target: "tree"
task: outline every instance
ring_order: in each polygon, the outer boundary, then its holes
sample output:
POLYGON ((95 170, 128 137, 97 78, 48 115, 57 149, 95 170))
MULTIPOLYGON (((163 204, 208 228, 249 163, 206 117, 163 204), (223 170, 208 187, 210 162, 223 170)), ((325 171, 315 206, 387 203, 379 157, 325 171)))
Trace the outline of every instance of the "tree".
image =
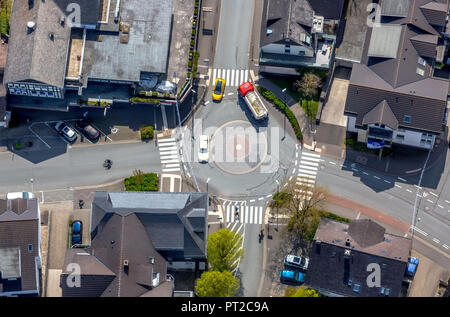
POLYGON ((195 292, 198 297, 232 297, 236 294, 240 287, 238 279, 229 271, 225 271, 221 272, 216 270, 210 270, 202 273, 201 277, 197 280, 195 288, 195 292))
POLYGON ((310 288, 304 287, 306 286, 302 286, 298 288, 297 289, 293 287, 288 287, 285 291, 284 297, 319 297, 319 293, 315 290, 310 288))
POLYGON ((306 99, 308 117, 311 117, 310 108, 311 110, 310 103, 311 99, 318 94, 318 89, 321 87, 322 83, 320 77, 311 72, 309 72, 304 74, 301 80, 296 82, 298 88, 297 89, 302 92, 306 99))
POLYGON ((283 203, 280 211, 286 213, 289 218, 287 227, 288 231, 296 234, 300 239, 309 238, 308 234, 311 233, 320 221, 320 211, 323 210, 327 197, 327 193, 325 189, 318 187, 311 187, 303 182, 291 181, 284 187, 283 191, 290 199, 283 203))
POLYGON ((143 173, 140 169, 135 169, 133 172, 133 174, 135 178, 137 184, 142 185, 144 184, 144 180, 143 173))
POLYGON ((233 271, 237 266, 238 260, 243 257, 244 252, 241 246, 243 237, 238 233, 233 232, 228 229, 224 228, 208 236, 207 241, 207 260, 211 268, 220 272, 227 271, 233 271))

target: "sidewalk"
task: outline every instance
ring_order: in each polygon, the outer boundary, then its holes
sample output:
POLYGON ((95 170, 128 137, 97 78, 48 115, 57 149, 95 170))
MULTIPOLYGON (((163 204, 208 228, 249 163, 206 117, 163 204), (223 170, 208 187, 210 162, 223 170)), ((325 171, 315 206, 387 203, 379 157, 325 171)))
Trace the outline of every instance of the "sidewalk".
MULTIPOLYGON (((314 138, 312 132, 310 128, 310 121, 306 115, 302 107, 288 94, 281 91, 283 90, 271 81, 260 76, 256 83, 256 84, 261 86, 269 90, 274 94, 281 100, 286 103, 294 114, 298 121, 303 135, 303 142, 309 145, 313 145, 314 138)), ((314 121, 312 124, 315 125, 314 121)))

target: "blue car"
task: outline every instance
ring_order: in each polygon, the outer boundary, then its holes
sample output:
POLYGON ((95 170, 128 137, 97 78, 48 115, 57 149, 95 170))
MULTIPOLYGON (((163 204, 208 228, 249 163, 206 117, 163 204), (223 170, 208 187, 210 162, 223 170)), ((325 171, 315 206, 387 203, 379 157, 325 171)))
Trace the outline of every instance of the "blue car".
POLYGON ((304 282, 304 274, 300 272, 297 272, 288 270, 284 270, 280 272, 280 280, 283 282, 291 282, 300 284, 304 282))
POLYGON ((73 222, 72 227, 72 245, 81 244, 82 240, 82 222, 78 220, 77 220, 73 222))

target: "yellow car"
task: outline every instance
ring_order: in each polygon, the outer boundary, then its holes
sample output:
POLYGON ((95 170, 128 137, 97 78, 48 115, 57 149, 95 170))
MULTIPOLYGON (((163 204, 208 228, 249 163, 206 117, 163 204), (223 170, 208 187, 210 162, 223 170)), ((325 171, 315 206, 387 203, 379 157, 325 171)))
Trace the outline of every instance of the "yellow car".
POLYGON ((219 101, 222 99, 225 86, 225 80, 220 78, 217 78, 215 82, 214 88, 212 93, 212 97, 214 101, 219 101))

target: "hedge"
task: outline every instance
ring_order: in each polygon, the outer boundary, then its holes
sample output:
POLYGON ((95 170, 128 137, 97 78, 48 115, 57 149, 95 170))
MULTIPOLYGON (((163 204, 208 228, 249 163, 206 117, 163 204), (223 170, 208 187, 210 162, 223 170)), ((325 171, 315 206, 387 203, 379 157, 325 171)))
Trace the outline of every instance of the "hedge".
POLYGON ((129 177, 124 179, 124 183, 126 191, 158 191, 158 177, 156 173, 146 173, 148 174, 143 174, 129 177), (138 180, 141 179, 141 181, 138 180))
POLYGON ((314 237, 319 224, 321 218, 326 218, 342 222, 348 223, 351 221, 347 218, 341 217, 335 214, 322 210, 320 212, 319 210, 320 219, 317 219, 315 223, 312 225, 311 230, 306 233, 306 239, 311 242, 314 240, 314 237))
POLYGON ((271 92, 263 87, 259 86, 257 86, 257 88, 260 94, 266 99, 272 103, 279 109, 284 112, 294 130, 295 133, 298 140, 302 141, 303 139, 302 133, 297 119, 292 111, 289 107, 285 104, 271 92))
POLYGON ((160 100, 151 98, 131 97, 133 98, 130 98, 130 103, 134 104, 136 103, 153 104, 159 104, 160 102, 160 100))
POLYGON ((153 139, 154 135, 154 130, 153 126, 143 126, 139 128, 141 129, 140 130, 141 138, 143 140, 153 139))

